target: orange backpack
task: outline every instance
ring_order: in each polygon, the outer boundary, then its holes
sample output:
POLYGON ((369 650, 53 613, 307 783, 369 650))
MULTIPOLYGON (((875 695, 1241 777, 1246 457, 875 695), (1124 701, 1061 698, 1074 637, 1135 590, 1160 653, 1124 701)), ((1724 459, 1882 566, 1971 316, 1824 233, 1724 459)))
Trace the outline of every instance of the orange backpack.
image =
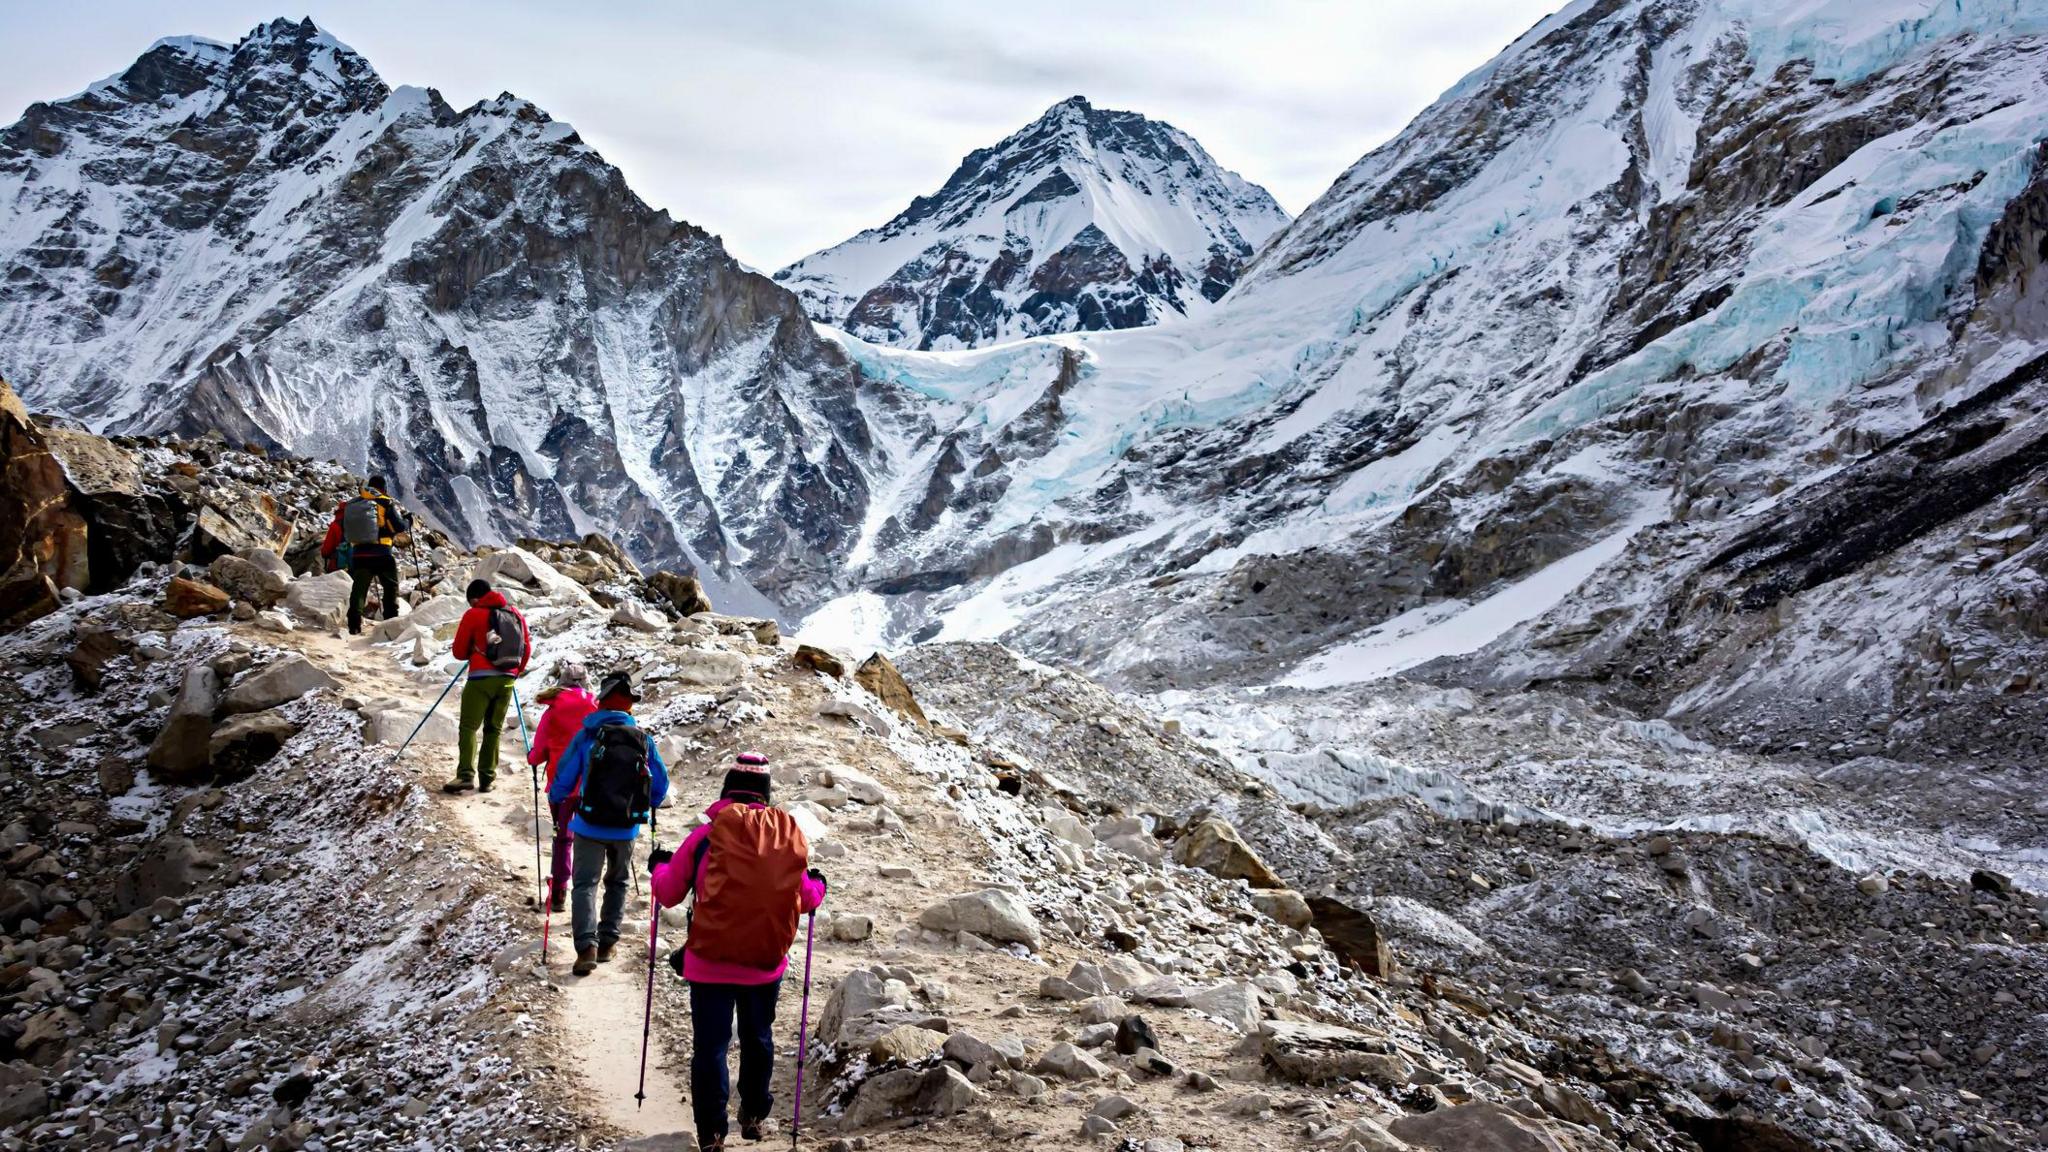
POLYGON ((704 848, 685 949, 704 960, 770 971, 783 961, 795 939, 799 923, 802 885, 808 862, 808 845, 802 832, 787 811, 734 803, 714 817, 704 848))

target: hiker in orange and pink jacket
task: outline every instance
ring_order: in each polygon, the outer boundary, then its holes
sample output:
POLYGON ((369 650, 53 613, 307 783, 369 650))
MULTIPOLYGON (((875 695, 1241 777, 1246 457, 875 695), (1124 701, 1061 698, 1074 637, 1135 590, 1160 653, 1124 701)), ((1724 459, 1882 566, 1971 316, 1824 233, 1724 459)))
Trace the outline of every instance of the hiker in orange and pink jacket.
MULTIPOLYGON (((545 786, 552 789, 562 757, 581 728, 584 720, 597 710, 597 702, 587 686, 588 674, 583 663, 566 659, 555 668, 556 685, 540 692, 535 702, 547 705, 532 737, 528 755, 529 765, 546 765, 545 786)), ((563 912, 569 893, 573 836, 568 825, 576 811, 579 797, 573 792, 566 800, 549 802, 553 826, 551 881, 549 891, 550 911, 563 912)))
POLYGON ((808 846, 791 816, 769 806, 771 781, 765 756, 749 751, 726 774, 719 799, 704 811, 708 822, 692 831, 676 852, 656 850, 651 857, 651 889, 660 906, 675 906, 696 892, 687 942, 669 961, 689 984, 693 1029, 690 1091, 700 1148, 724 1148, 729 1094, 727 1055, 737 1014, 740 1052, 738 1086, 741 1137, 758 1142, 774 1101, 769 1086, 774 1055, 773 1027, 780 984, 800 917, 820 906, 828 888, 822 873, 808 867, 808 846))

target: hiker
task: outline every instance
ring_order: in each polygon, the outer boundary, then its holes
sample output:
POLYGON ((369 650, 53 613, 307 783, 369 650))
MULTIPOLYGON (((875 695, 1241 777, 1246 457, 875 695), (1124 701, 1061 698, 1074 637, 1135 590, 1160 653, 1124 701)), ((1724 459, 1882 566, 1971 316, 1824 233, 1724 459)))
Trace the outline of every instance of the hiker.
MULTIPOLYGON (((529 764, 546 766, 546 786, 552 790, 563 756, 586 718, 597 709, 597 701, 587 688, 587 671, 581 662, 564 659, 555 670, 556 684, 540 693, 535 700, 547 707, 536 728, 528 755, 529 764)), ((549 804, 553 828, 549 900, 550 912, 562 912, 569 894, 572 834, 568 828, 579 796, 573 792, 561 802, 549 804)))
POLYGON ((559 760, 547 796, 552 806, 579 796, 567 825, 572 838, 571 916, 576 952, 574 975, 586 975, 611 958, 620 933, 633 846, 640 829, 665 800, 669 786, 668 771, 653 741, 637 725, 630 709, 642 698, 627 672, 616 671, 606 676, 599 689, 596 711, 589 714, 559 760), (605 885, 601 914, 592 907, 601 875, 605 885))
POLYGON ((747 751, 725 775, 718 800, 705 809, 706 823, 694 829, 674 853, 657 849, 650 854, 650 887, 659 906, 676 906, 695 891, 686 944, 669 960, 689 984, 693 1034, 690 1091, 700 1148, 722 1150, 727 1129, 727 1056, 737 1016, 739 1036, 739 1120, 741 1137, 757 1142, 774 1104, 770 1086, 774 1049, 772 1033, 778 995, 800 916, 820 906, 828 888, 822 873, 808 867, 808 845, 790 814, 770 807, 771 780, 765 755, 747 751))
POLYGON ((443 786, 444 793, 489 792, 494 787, 502 729, 517 677, 523 674, 533 649, 525 617, 484 579, 474 579, 465 590, 470 607, 462 616, 453 640, 452 654, 470 665, 461 698, 459 719, 458 764, 455 778, 443 786))
POLYGON ((360 634, 368 591, 373 580, 380 584, 384 620, 398 616, 399 572, 393 548, 395 536, 412 531, 411 519, 386 492, 388 485, 382 476, 372 476, 358 495, 338 505, 320 548, 329 572, 346 567, 353 581, 346 618, 350 635, 360 634))

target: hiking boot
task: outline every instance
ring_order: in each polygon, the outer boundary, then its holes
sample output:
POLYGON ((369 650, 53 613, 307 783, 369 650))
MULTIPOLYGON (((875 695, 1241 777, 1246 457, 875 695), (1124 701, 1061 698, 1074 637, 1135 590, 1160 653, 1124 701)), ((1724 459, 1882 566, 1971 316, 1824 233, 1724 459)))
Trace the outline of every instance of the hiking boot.
POLYGON ((754 1142, 758 1142, 764 1140, 763 1129, 763 1118, 750 1118, 742 1117, 739 1122, 740 1132, 743 1139, 754 1142))
POLYGON ((577 951, 577 959, 572 969, 573 974, 577 976, 585 976, 594 971, 598 962, 598 954, 595 948, 582 948, 577 951))
POLYGON ((460 778, 456 778, 444 784, 441 789, 444 794, 457 795, 475 790, 476 786, 472 781, 460 778))
POLYGON ((567 902, 566 896, 562 894, 557 894, 550 898, 548 903, 549 909, 552 913, 560 913, 565 911, 567 902))
POLYGON ((700 1152, 722 1152, 725 1148, 725 1137, 719 1136, 700 1143, 700 1152))
POLYGON ((483 780, 476 786, 476 791, 480 793, 490 793, 494 788, 494 780, 483 780))
POLYGON ((607 963, 612 959, 615 943, 601 943, 597 949, 596 958, 598 963, 607 963))

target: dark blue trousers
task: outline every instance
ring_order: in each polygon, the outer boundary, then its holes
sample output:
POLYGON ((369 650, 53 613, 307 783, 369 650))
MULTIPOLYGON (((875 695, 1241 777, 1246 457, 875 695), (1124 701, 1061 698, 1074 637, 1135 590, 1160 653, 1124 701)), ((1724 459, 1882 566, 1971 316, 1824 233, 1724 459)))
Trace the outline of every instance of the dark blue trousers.
POLYGON ((730 1094, 727 1060, 737 1018, 739 1046, 739 1115, 744 1119, 765 1119, 775 1106, 770 1089, 774 1056, 773 1027, 780 984, 779 980, 761 985, 718 984, 691 982, 690 989, 693 1035, 690 1083, 693 1111, 700 1146, 725 1135, 728 1129, 727 1107, 730 1094))

